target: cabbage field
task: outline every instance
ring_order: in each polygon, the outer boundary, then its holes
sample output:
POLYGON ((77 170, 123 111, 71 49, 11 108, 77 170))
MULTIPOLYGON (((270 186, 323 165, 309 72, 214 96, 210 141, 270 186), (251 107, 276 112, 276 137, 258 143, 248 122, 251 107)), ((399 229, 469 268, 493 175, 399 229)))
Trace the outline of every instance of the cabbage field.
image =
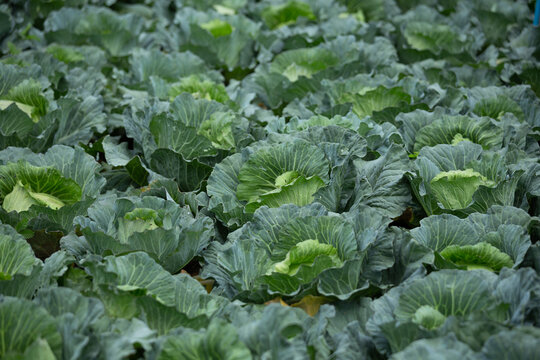
POLYGON ((11 360, 217 360, 359 360, 406 359, 473 360, 540 360, 540 29, 533 26, 534 0, 5 0, 0 3, 0 359, 11 360))

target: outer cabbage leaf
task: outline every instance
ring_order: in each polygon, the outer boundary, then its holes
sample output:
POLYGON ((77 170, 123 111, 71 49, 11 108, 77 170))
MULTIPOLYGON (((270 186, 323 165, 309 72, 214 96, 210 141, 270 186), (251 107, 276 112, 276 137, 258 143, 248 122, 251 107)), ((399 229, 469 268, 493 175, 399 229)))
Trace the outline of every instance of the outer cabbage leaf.
POLYGON ((10 297, 4 297, 0 299, 0 318, 1 340, 0 355, 3 357, 18 353, 21 354, 36 340, 40 338, 46 341, 57 358, 61 356, 62 350, 62 339, 57 329, 54 318, 44 309, 28 300, 10 297))
POLYGON ((213 12, 207 12, 185 11, 187 12, 177 14, 177 20, 186 24, 182 28, 182 33, 185 43, 182 48, 193 52, 202 58, 208 63, 212 64, 217 67, 225 67, 231 71, 238 68, 244 69, 252 67, 254 58, 253 45, 260 31, 260 24, 255 23, 248 17, 238 14, 231 14, 227 16, 221 16, 213 12))
POLYGON ((189 52, 168 54, 155 50, 138 49, 133 52, 133 56, 130 59, 130 69, 138 82, 146 82, 153 78, 158 78, 170 82, 176 82, 181 78, 186 79, 195 74, 203 74, 209 72, 209 70, 202 59, 189 52))
MULTIPOLYGON (((95 356, 104 342, 98 341, 91 333, 99 326, 98 323, 105 320, 103 304, 98 299, 86 297, 82 295, 77 291, 66 287, 60 287, 56 288, 49 288, 40 290, 36 297, 35 302, 47 310, 49 314, 55 317, 55 321, 62 336, 62 353, 64 357, 85 359, 95 356)), ((113 334, 105 332, 103 335, 114 336, 113 334)))
POLYGON ((540 301, 540 283, 539 275, 531 268, 526 267, 516 270, 506 269, 502 269, 496 284, 495 293, 496 297, 504 303, 509 304, 508 314, 511 324, 520 325, 527 321, 532 320, 536 317, 536 310, 540 301))
POLYGON ((244 213, 243 203, 236 197, 236 192, 239 182, 238 175, 242 166, 245 161, 243 154, 234 154, 224 159, 225 160, 215 166, 208 179, 207 192, 210 197, 209 205, 209 209, 216 214, 218 219, 232 229, 239 227, 244 223, 249 220, 250 216, 244 213))
POLYGON ((317 346, 315 342, 319 341, 325 343, 325 339, 319 335, 327 319, 327 315, 321 316, 320 320, 311 318, 302 310, 292 307, 286 307, 281 304, 272 303, 259 309, 255 312, 245 313, 233 320, 233 324, 237 327, 240 338, 248 347, 255 356, 278 356, 285 359, 304 358, 308 357, 308 350, 309 342, 315 349, 317 346))
POLYGON ((366 323, 366 329, 372 338, 375 346, 380 353, 389 355, 404 349, 411 343, 416 340, 424 337, 428 334, 428 330, 421 328, 418 324, 411 322, 398 323, 394 314, 400 299, 400 295, 408 286, 422 275, 417 271, 416 273, 396 287, 392 288, 381 297, 371 302, 370 306, 371 314, 366 323))
POLYGON ((31 247, 25 239, 12 228, 7 225, 0 225, 0 280, 12 280, 16 275, 27 276, 31 275, 33 269, 39 262, 34 255, 31 247))
POLYGON ((57 124, 53 140, 55 144, 72 145, 77 145, 79 142, 86 143, 93 137, 95 132, 99 133, 105 131, 105 126, 107 122, 106 116, 103 112, 104 106, 102 98, 94 96, 87 96, 82 100, 74 99, 65 97, 57 101, 58 109, 48 113, 45 120, 50 118, 50 122, 57 124))
POLYGON ((367 116, 373 115, 376 112, 395 107, 399 108, 405 106, 411 102, 411 96, 405 92, 402 88, 394 88, 388 89, 382 86, 375 89, 367 91, 361 94, 346 94, 342 97, 341 102, 351 102, 353 105, 352 110, 361 119, 367 116))
POLYGON ((485 359, 503 359, 510 358, 518 360, 533 359, 539 358, 537 350, 538 344, 538 337, 540 333, 537 328, 531 327, 521 326, 514 329, 503 331, 489 338, 486 342, 482 350, 482 354, 485 359))
POLYGON ((449 26, 444 24, 434 24, 426 22, 409 22, 406 26, 403 34, 407 42, 413 49, 421 51, 427 50, 437 54, 443 51, 453 54, 457 54, 469 50, 473 44, 473 39, 469 38, 464 34, 458 35, 458 33, 449 26))
POLYGON ((163 360, 168 360, 177 359, 179 356, 184 359, 196 360, 203 359, 220 359, 235 360, 252 359, 252 355, 244 343, 239 339, 236 327, 221 320, 214 320, 205 331, 184 330, 165 339, 158 359, 163 360))
POLYGON ((142 125, 142 132, 152 137, 153 141, 146 138, 141 139, 143 148, 149 159, 151 169, 169 178, 175 179, 179 184, 182 191, 189 191, 196 190, 202 187, 212 168, 229 151, 235 150, 236 146, 250 142, 251 136, 247 133, 249 124, 246 119, 230 111, 223 105, 217 102, 204 99, 194 99, 190 93, 182 93, 172 102, 169 113, 152 114, 148 123, 142 125))
POLYGON ((479 271, 441 270, 426 277, 415 281, 405 288, 401 294, 395 313, 398 320, 407 321, 415 321, 427 328, 437 327, 441 325, 440 320, 435 323, 432 322, 431 317, 424 316, 426 307, 436 311, 445 317, 452 316, 465 316, 476 312, 485 311, 489 316, 489 310, 497 304, 491 292, 491 287, 495 276, 488 276, 489 272, 479 271))
MULTIPOLYGON (((141 300, 149 297, 160 304, 172 308, 187 317, 185 324, 189 325, 191 320, 200 316, 210 317, 228 302, 222 298, 208 294, 205 289, 199 282, 188 275, 181 274, 173 276, 154 261, 150 256, 143 252, 133 252, 126 255, 105 257, 103 263, 90 259, 86 262, 88 271, 93 277, 93 287, 98 290, 108 312, 121 313, 126 311, 126 301, 129 305, 133 299, 141 300)), ((139 304, 141 311, 149 307, 139 304)), ((151 322, 153 326, 163 327, 156 322, 151 322)), ((162 312, 158 307, 155 312, 162 312)))
POLYGON ((440 251, 451 245, 458 245, 458 246, 475 244, 481 238, 475 232, 473 227, 469 222, 449 214, 441 214, 428 217, 420 221, 420 227, 410 230, 414 240, 423 245, 436 251, 440 251))
POLYGON ((210 166, 196 159, 191 160, 187 160, 180 154, 168 149, 159 149, 154 151, 150 157, 150 168, 154 169, 167 178, 174 179, 178 184, 180 191, 192 191, 197 190, 204 186, 205 182, 212 170, 210 166))
POLYGON ((485 149, 496 149, 501 147, 503 138, 503 130, 492 122, 490 119, 484 118, 477 119, 464 116, 443 116, 424 126, 415 134, 414 145, 414 151, 418 151, 425 146, 434 146, 438 144, 456 144, 457 142, 466 140, 481 145, 485 149))
POLYGON ((388 214, 391 217, 398 217, 405 209, 410 200, 410 191, 404 179, 409 162, 407 155, 403 148, 400 145, 392 144, 386 153, 377 159, 371 161, 367 161, 360 159, 354 161, 356 172, 356 182, 353 194, 354 203, 352 209, 366 205, 377 209, 388 214))
POLYGON ((35 258, 35 263, 30 274, 26 276, 22 274, 15 274, 11 280, 0 280, 0 293, 6 296, 31 299, 37 290, 43 287, 48 287, 52 285, 56 286, 59 278, 66 272, 68 266, 74 262, 74 258, 63 251, 57 251, 47 258, 44 263, 35 258))
POLYGON ((449 336, 432 339, 424 339, 415 341, 403 350, 392 355, 391 359, 394 360, 414 359, 425 360, 429 359, 452 360, 471 360, 476 358, 475 353, 465 344, 457 340, 455 336, 449 335, 449 336))
POLYGON ((141 33, 143 24, 143 18, 132 14, 120 15, 107 8, 85 8, 81 9, 69 8, 64 7, 58 11, 53 11, 47 18, 44 24, 45 36, 50 42, 55 41, 75 44, 84 43, 85 40, 102 47, 112 56, 128 56, 133 49, 137 44, 137 40, 132 35, 141 33))

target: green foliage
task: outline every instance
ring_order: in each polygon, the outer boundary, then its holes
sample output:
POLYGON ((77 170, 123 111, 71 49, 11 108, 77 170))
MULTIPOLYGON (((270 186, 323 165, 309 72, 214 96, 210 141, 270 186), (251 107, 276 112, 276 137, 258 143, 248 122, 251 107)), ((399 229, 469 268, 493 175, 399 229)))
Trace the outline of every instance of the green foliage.
POLYGON ((539 225, 540 165, 539 32, 530 24, 533 2, 504 0, 174 0, 13 0, 0 3, 0 358, 8 360, 241 359, 370 359, 537 359, 540 319, 540 264, 539 225))

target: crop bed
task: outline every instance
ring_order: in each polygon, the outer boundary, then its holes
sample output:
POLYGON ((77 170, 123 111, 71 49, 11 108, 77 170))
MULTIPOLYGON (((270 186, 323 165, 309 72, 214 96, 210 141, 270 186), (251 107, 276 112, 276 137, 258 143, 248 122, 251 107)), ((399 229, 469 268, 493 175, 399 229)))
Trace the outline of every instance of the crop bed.
POLYGON ((0 3, 0 358, 53 360, 134 359, 178 360, 311 359, 502 359, 523 360, 540 359, 540 203, 540 30, 532 25, 534 1, 486 0, 174 0, 10 0, 0 3))

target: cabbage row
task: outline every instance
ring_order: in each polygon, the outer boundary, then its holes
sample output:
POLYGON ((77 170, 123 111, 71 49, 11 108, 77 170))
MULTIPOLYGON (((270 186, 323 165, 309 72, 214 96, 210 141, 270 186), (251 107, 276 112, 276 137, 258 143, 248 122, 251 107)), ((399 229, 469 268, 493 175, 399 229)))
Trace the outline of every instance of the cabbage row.
POLYGON ((9 0, 0 4, 0 359, 20 359, 193 359, 336 359, 540 359, 540 200, 540 30, 531 26, 534 1, 479 0, 173 0, 9 0))

